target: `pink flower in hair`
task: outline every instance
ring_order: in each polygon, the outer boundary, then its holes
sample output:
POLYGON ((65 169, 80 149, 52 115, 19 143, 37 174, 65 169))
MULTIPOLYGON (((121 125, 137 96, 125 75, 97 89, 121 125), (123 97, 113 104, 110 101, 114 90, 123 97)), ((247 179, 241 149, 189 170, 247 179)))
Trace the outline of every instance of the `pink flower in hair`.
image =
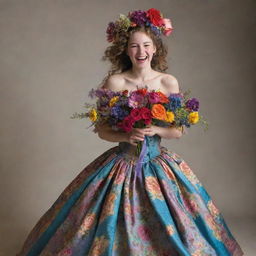
POLYGON ((172 33, 173 29, 172 24, 170 19, 163 19, 164 26, 164 30, 163 34, 166 36, 168 36, 172 33))

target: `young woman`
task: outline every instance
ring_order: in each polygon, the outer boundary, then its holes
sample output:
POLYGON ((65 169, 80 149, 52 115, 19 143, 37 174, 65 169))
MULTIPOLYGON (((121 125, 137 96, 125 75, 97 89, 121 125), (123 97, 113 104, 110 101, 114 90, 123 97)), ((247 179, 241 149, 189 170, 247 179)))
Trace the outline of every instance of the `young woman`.
MULTIPOLYGON (((78 256, 87 255, 96 256, 101 255, 144 256, 148 255, 163 256, 174 256, 178 255, 191 256, 215 255, 226 256, 230 255, 241 256, 243 252, 229 230, 220 212, 200 182, 185 161, 179 156, 160 145, 161 138, 172 139, 180 138, 184 132, 184 128, 150 126, 142 129, 134 128, 128 133, 113 130, 107 125, 102 125, 95 129, 101 139, 113 142, 118 142, 119 144, 105 152, 85 168, 62 193, 48 211, 43 215, 29 235, 19 255, 35 256, 71 255, 78 256), (148 148, 139 169, 137 165, 138 158, 135 154, 137 142, 146 140, 148 148)), ((104 58, 111 61, 112 65, 109 75, 103 82, 103 87, 110 91, 132 91, 145 86, 149 89, 159 90, 168 97, 170 94, 179 93, 179 86, 176 78, 166 73, 166 56, 167 52, 162 42, 159 31, 167 34, 171 32, 170 21, 162 18, 158 10, 152 9, 146 11, 134 11, 126 17, 122 16, 117 22, 108 24, 108 39, 112 44, 106 49, 104 58)))

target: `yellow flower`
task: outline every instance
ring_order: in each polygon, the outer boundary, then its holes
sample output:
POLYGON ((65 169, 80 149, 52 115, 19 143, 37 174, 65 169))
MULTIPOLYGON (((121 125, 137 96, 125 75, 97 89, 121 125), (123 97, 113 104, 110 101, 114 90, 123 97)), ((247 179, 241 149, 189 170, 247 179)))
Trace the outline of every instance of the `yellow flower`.
POLYGON ((110 108, 111 107, 118 101, 119 97, 120 96, 116 96, 112 98, 111 99, 109 103, 110 108))
POLYGON ((166 113, 167 119, 166 117, 166 121, 171 123, 172 122, 174 121, 174 117, 175 117, 173 112, 171 111, 167 111, 166 113))
POLYGON ((188 115, 189 121, 192 125, 193 124, 197 123, 199 120, 199 116, 198 112, 192 112, 188 115))
POLYGON ((90 113, 89 111, 89 117, 91 121, 95 122, 96 121, 98 117, 96 109, 92 108, 94 109, 91 109, 90 113))

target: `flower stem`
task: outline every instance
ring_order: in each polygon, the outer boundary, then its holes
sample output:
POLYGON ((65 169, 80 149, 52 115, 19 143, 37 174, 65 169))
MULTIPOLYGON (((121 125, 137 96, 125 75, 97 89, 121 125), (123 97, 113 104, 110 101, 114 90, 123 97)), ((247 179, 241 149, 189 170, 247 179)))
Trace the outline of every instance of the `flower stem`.
POLYGON ((136 156, 139 156, 142 148, 142 143, 140 140, 137 144, 136 149, 136 156))

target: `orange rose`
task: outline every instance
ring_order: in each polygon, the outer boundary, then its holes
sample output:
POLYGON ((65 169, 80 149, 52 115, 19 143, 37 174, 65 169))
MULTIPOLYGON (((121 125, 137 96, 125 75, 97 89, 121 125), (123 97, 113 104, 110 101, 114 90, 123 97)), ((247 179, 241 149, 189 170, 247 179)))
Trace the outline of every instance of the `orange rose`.
POLYGON ((152 107, 151 111, 152 115, 153 118, 161 120, 166 120, 167 117, 165 108, 164 107, 162 104, 154 104, 152 107))
POLYGON ((159 102, 162 103, 169 103, 169 100, 166 95, 159 91, 156 93, 158 94, 160 99, 159 102))

